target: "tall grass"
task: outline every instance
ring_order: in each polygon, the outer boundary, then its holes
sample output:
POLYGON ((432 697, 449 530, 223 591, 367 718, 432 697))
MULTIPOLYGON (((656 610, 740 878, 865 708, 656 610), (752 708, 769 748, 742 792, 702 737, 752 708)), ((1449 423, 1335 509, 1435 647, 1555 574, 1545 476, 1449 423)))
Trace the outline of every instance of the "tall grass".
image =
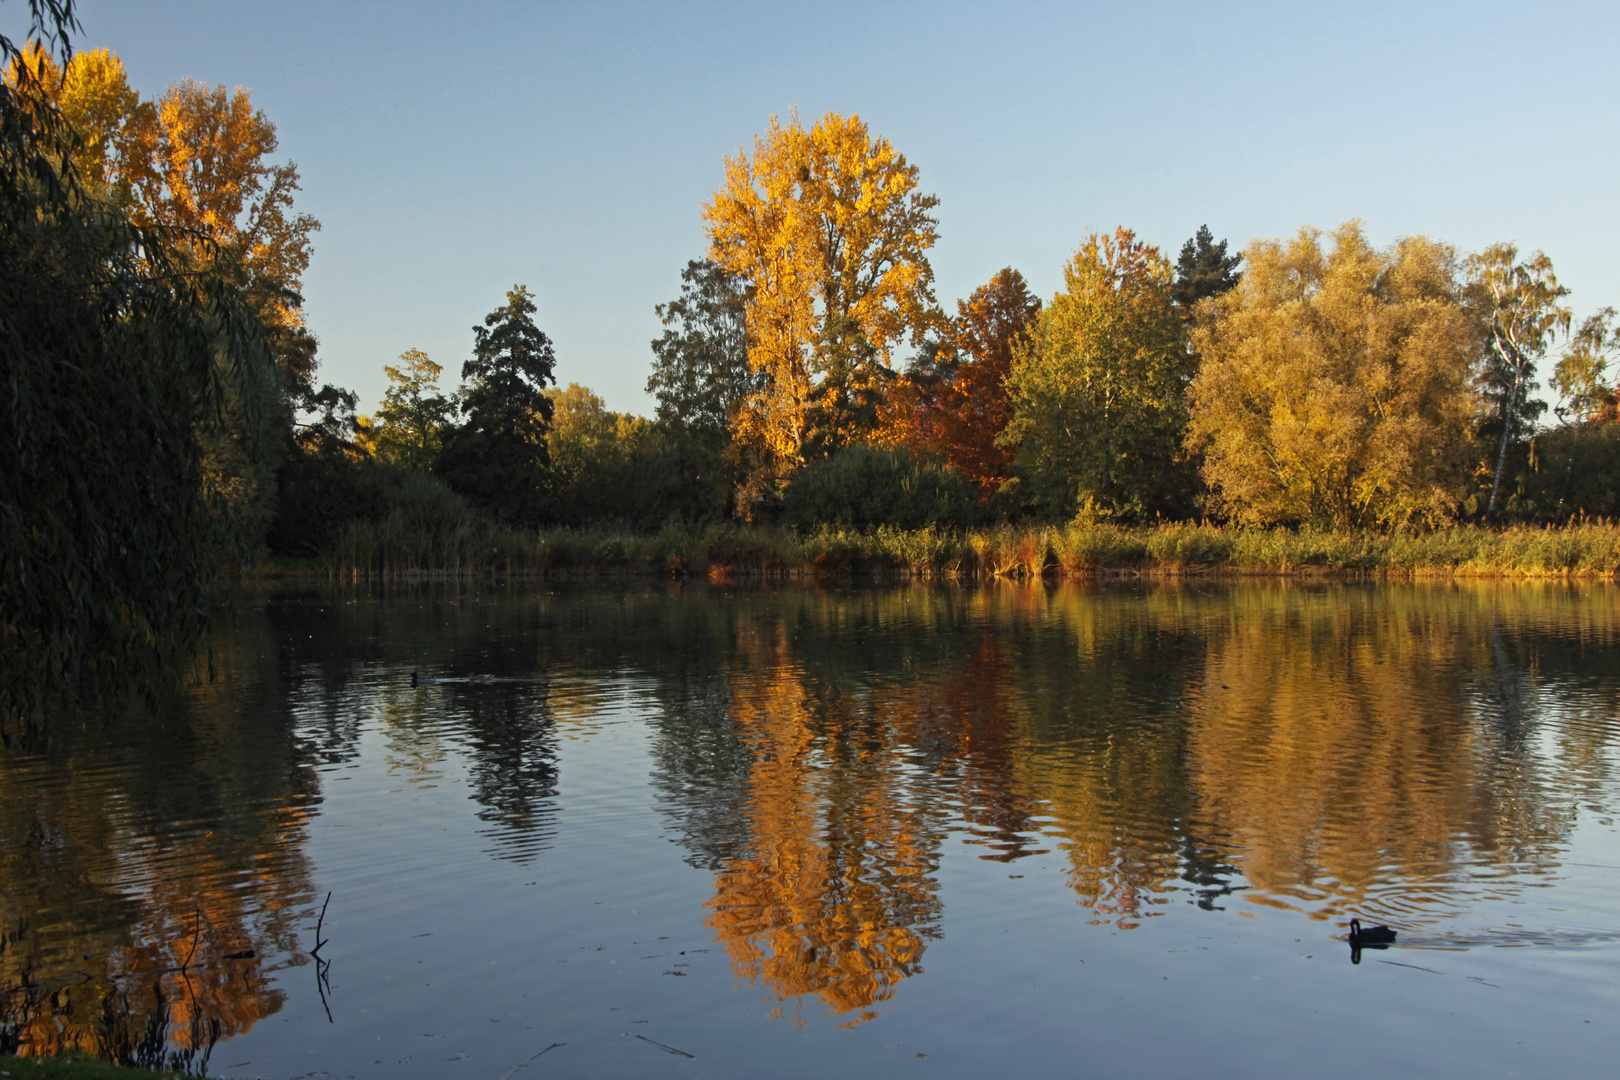
POLYGON ((479 575, 782 577, 1048 578, 1111 575, 1363 576, 1396 578, 1614 576, 1620 573, 1620 524, 1592 523, 1550 528, 1515 527, 1497 530, 1465 526, 1422 532, 1331 532, 1248 529, 1182 523, 1136 528, 1089 523, 1054 526, 1002 526, 979 530, 820 527, 804 533, 781 527, 728 525, 671 526, 652 534, 590 529, 514 530, 495 527, 468 515, 442 515, 430 523, 392 513, 388 518, 351 525, 321 561, 326 574, 345 577, 405 577, 479 575))

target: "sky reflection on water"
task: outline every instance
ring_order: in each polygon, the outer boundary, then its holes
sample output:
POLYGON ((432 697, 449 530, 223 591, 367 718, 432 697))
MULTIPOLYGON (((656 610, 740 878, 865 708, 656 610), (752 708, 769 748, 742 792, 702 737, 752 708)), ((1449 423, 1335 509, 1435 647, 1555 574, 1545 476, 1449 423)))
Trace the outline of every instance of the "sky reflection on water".
POLYGON ((217 634, 219 679, 155 721, 94 723, 50 752, 0 760, 0 1040, 33 1052, 65 1048, 226 1076, 498 1076, 551 1042, 565 1042, 525 1069, 561 1075, 1071 1075, 1076 1059, 1104 1067, 1360 1075, 1378 1062, 1411 1075, 1600 1075, 1620 1045, 1611 1023, 1620 995, 1620 836, 1616 833, 1620 591, 1602 585, 1346 586, 1201 585, 838 589, 669 587, 291 592, 247 601, 217 634), (1352 915, 1398 928, 1398 946, 1350 960, 1342 929, 1352 915), (326 975, 311 963, 315 914, 328 891, 326 975), (445 681, 412 689, 412 669, 445 681))

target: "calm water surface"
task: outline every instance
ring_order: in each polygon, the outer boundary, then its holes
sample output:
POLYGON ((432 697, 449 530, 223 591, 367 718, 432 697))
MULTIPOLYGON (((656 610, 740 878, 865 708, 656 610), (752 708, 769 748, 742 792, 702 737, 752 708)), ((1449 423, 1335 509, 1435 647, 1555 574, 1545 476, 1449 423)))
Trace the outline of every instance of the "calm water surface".
POLYGON ((218 679, 152 721, 95 721, 48 753, 0 757, 0 1044, 46 1053, 68 1047, 225 1077, 685 1077, 1462 1076, 1612 1077, 1620 1046, 1620 592, 1611 586, 1323 587, 1282 585, 820 589, 442 587, 286 593, 245 601, 217 630, 218 679), (1353 955, 1343 936, 1350 916, 1398 928, 1396 947, 1353 955), (413 690, 412 670, 441 679, 413 690))

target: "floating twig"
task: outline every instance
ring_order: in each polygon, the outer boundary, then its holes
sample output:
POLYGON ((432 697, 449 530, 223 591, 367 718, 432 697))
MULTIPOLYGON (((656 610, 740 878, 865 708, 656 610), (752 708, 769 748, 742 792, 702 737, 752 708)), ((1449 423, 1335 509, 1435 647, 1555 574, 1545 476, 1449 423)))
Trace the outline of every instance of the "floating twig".
POLYGON ((316 963, 317 987, 321 1002, 328 1018, 329 1024, 335 1023, 331 1013, 328 998, 328 994, 330 990, 329 973, 330 961, 315 956, 316 963))
POLYGON ((1434 969, 1421 966, 1380 959, 1378 962, 1394 966, 1399 966, 1411 969, 1437 974, 1444 974, 1434 969))
POLYGON ((500 1080, 509 1080, 516 1073, 537 1058, 552 1049, 567 1045, 565 1043, 555 1042, 534 1054, 529 1058, 510 1069, 500 1080))
POLYGON ((691 1059, 695 1059, 695 1055, 649 1038, 643 1035, 638 1034, 634 1037, 648 1042, 670 1053, 691 1059))
POLYGON ((310 955, 318 958, 320 950, 327 942, 320 937, 325 914, 331 898, 330 890, 326 897, 318 917, 315 933, 316 943, 310 955))
POLYGON ((320 951, 328 941, 321 936, 325 916, 332 894, 328 891, 317 919, 317 925, 315 929, 315 944, 310 953, 311 958, 315 960, 318 993, 329 1023, 335 1023, 329 1005, 328 995, 331 990, 329 976, 330 961, 320 956, 320 951))

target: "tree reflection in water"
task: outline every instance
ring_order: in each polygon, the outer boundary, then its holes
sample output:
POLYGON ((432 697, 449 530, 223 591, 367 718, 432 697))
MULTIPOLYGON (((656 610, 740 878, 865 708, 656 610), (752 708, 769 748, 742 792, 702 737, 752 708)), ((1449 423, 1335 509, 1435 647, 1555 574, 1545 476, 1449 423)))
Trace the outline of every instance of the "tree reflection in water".
POLYGON ((257 694, 277 695, 280 682, 276 629, 261 619, 217 636, 215 657, 222 681, 138 723, 67 733, 49 755, 0 756, 0 1048, 47 1056, 71 1050, 127 1064, 204 1072, 211 1048, 279 1010, 285 995, 271 986, 271 957, 297 949, 298 923, 312 899, 304 848, 308 823, 320 801, 308 743, 297 736, 283 701, 267 723, 257 694), (249 693, 226 695, 219 689, 228 683, 249 693))
POLYGON ((731 716, 754 759, 742 814, 748 823, 746 853, 727 861, 717 872, 709 922, 729 952, 735 974, 749 982, 763 981, 780 1000, 814 993, 838 1013, 861 1010, 892 995, 895 982, 917 972, 925 937, 937 936, 940 908, 933 874, 942 827, 941 816, 907 759, 906 723, 843 697, 836 688, 809 677, 792 660, 785 626, 745 626, 732 672, 731 716))
POLYGON ((124 1061, 205 1069, 211 1048, 281 1008, 275 968, 304 962, 315 907, 305 849, 323 770, 358 762, 367 729, 380 739, 381 769, 415 789, 462 782, 494 859, 542 861, 570 822, 557 806, 562 730, 585 746, 609 691, 636 722, 614 747, 648 737, 651 800, 688 863, 713 878, 704 916, 742 983, 765 990, 779 1014, 803 1021, 811 1005, 850 1025, 872 1018, 922 966, 928 944, 949 931, 938 869, 956 851, 995 871, 1054 864, 1086 920, 1126 930, 1183 902, 1211 909, 1254 903, 1336 921, 1355 914, 1414 934, 1482 897, 1506 897, 1551 874, 1582 806, 1613 813, 1617 686, 1611 668, 1620 615, 1611 586, 1347 586, 1163 583, 1150 586, 1008 585, 867 590, 655 588, 315 596, 256 605, 215 637, 221 680, 155 720, 69 738, 49 755, 0 758, 0 1041, 39 1054, 71 1048, 124 1061), (436 671, 495 670, 488 686, 446 681, 426 692, 360 675, 431 663, 436 671))
MULTIPOLYGON (((1567 801, 1549 792, 1600 788, 1614 724, 1557 725, 1561 741, 1550 758, 1529 750, 1561 699, 1600 719, 1613 705, 1614 685, 1558 696, 1548 682, 1580 679, 1571 646, 1615 643, 1615 613, 1555 589, 1277 586, 1128 588, 1003 586, 970 592, 913 589, 853 597, 810 593, 755 608, 729 628, 726 700, 709 703, 711 746, 745 746, 749 760, 726 770, 733 780, 707 789, 661 781, 690 802, 701 791, 725 803, 706 816, 732 825, 708 864, 717 871, 709 921, 744 982, 764 984, 780 1002, 811 995, 858 1022, 920 968, 926 942, 943 932, 935 872, 946 834, 992 849, 980 858, 1009 861, 1059 848, 1071 889, 1096 920, 1127 930, 1179 898, 1213 909, 1241 890, 1247 901, 1334 920, 1352 913, 1409 924, 1446 915, 1448 904, 1524 887, 1498 870, 1546 866, 1573 823, 1567 801)), ((669 721, 693 729, 691 698, 669 721)), ((736 762, 723 748, 703 758, 736 762)))

